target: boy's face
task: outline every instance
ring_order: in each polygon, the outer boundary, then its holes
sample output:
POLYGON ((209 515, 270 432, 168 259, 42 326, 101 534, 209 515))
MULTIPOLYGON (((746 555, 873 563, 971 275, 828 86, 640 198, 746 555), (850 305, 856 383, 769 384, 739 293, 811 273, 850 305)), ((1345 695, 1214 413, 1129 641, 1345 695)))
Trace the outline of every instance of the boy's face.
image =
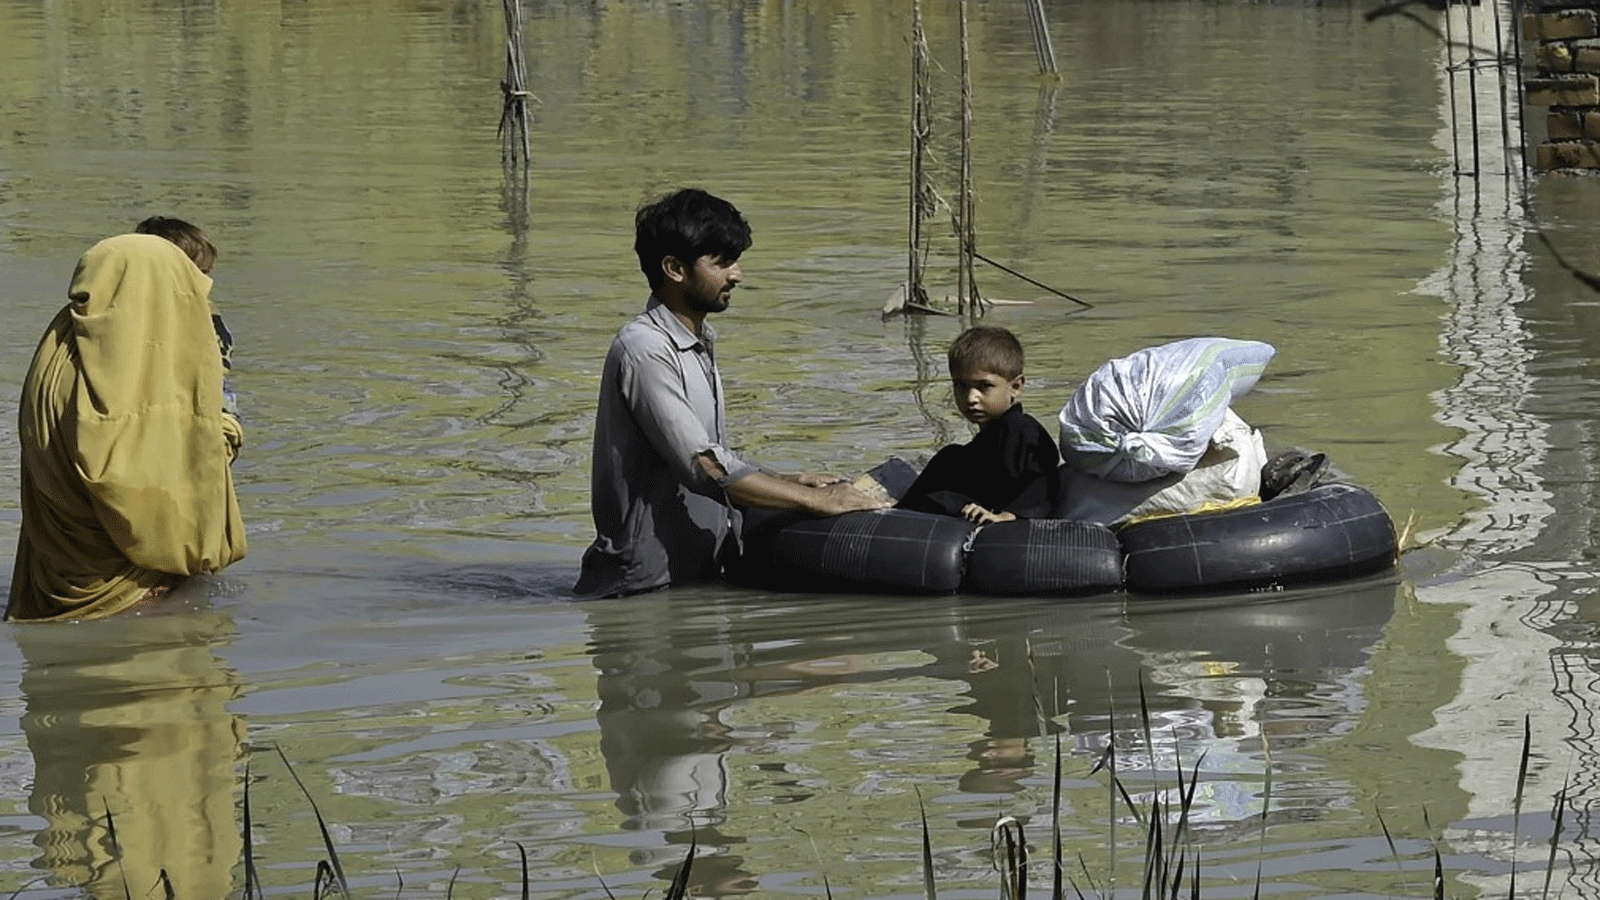
POLYGON ((967 420, 980 426, 1003 415, 1018 399, 1023 390, 1024 376, 1020 375, 1009 380, 995 373, 979 371, 956 371, 951 374, 954 401, 958 410, 967 420))

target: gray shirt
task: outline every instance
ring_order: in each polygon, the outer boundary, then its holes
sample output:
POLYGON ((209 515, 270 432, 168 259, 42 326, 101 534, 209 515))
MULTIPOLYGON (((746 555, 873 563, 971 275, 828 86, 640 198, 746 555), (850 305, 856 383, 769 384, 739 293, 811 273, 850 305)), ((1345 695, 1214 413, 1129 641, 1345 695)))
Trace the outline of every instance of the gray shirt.
POLYGON ((644 311, 621 329, 610 346, 603 368, 596 418, 591 475, 591 509, 598 537, 583 555, 582 572, 574 590, 581 597, 613 596, 717 578, 725 543, 737 539, 738 514, 725 497, 724 486, 758 470, 725 447, 723 393, 714 357, 715 332, 706 324, 698 338, 666 307, 652 295, 644 311), (695 461, 702 454, 710 454, 727 474, 719 479, 708 476, 695 461))

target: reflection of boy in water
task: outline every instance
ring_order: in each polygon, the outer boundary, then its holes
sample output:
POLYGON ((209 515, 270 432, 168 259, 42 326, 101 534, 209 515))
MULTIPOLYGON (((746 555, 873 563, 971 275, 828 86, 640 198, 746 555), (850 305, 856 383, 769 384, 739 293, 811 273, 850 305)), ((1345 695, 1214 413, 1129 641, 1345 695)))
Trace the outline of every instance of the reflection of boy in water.
POLYGON ((961 333, 947 351, 955 405, 964 418, 980 427, 970 443, 948 445, 935 454, 898 504, 899 508, 963 517, 980 524, 1049 516, 1058 490, 1060 456, 1054 440, 1039 422, 1025 413, 1018 402, 1024 386, 1024 353, 1019 341, 1004 327, 978 326, 961 333))
POLYGON ((959 778, 959 789, 969 793, 1016 793, 1022 789, 1019 782, 1033 773, 1036 762, 1027 742, 1042 732, 1048 736, 1065 730, 1053 720, 1055 698, 1042 696, 1048 686, 1036 684, 1027 646, 1007 647, 995 640, 981 640, 970 644, 965 676, 972 702, 951 711, 972 714, 987 719, 990 725, 984 737, 970 743, 967 758, 977 765, 959 778))

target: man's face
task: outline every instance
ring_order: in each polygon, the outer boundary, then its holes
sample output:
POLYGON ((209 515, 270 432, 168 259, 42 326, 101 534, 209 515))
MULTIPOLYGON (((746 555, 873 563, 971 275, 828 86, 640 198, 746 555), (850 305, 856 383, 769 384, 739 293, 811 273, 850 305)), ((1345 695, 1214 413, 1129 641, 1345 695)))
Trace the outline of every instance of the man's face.
POLYGON ((959 412, 969 421, 980 426, 1001 416, 1015 403, 1022 391, 1024 379, 1021 375, 1009 380, 996 373, 977 371, 964 372, 958 371, 951 374, 954 402, 959 412))
POLYGON ((742 270, 737 260, 726 261, 719 257, 705 255, 698 258, 693 265, 685 270, 684 296, 690 308, 707 313, 721 312, 729 306, 731 292, 742 280, 742 270))

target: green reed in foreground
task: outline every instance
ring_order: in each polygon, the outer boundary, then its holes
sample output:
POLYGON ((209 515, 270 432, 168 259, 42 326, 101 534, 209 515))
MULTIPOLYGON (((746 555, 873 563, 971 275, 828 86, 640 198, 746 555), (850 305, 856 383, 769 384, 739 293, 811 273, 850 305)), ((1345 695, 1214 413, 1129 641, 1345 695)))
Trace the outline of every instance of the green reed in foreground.
MULTIPOLYGON (((1111 874, 1105 886, 1097 885, 1080 854, 1075 868, 1065 857, 1061 831, 1062 753, 1059 734, 1056 740, 1052 792, 1048 887, 1043 888, 1046 900, 1109 900, 1116 895, 1116 831, 1119 803, 1143 830, 1140 900, 1199 900, 1201 893, 1201 854, 1191 829, 1191 813, 1205 753, 1200 753, 1186 774, 1180 759, 1173 784, 1164 787, 1153 780, 1147 805, 1136 802, 1117 768, 1115 729, 1089 775, 1107 772, 1109 805, 1107 827, 1111 874)), ((990 849, 999 878, 1000 900, 1027 900, 1036 868, 1022 822, 1007 815, 992 826, 990 849)), ((327 856, 316 864, 311 900, 354 897, 328 826, 316 802, 280 747, 272 745, 309 805, 317 821, 327 856)), ((244 886, 241 900, 263 900, 264 895, 252 846, 253 821, 250 791, 250 767, 247 759, 242 812, 244 886)), ((1569 784, 1565 782, 1554 798, 1553 822, 1540 897, 1549 899, 1564 822, 1569 784)), ((1513 848, 1520 843, 1520 822, 1531 753, 1531 722, 1526 716, 1513 807, 1513 848)), ((1272 784, 1270 747, 1264 776, 1253 900, 1260 900, 1272 784)), ((919 793, 923 884, 926 900, 938 900, 932 837, 919 793)), ((669 900, 684 900, 689 894, 689 879, 698 849, 693 839, 664 896, 669 900)), ((1430 838, 1432 866, 1431 900, 1445 900, 1443 859, 1437 843, 1430 838)), ((1141 684, 1142 739, 1149 759, 1154 760, 1154 738, 1141 684)), ((521 862, 520 898, 529 899, 532 885, 525 846, 516 842, 521 862)), ((1398 871, 1405 873, 1400 853, 1380 810, 1376 817, 1398 871)), ((122 857, 110 808, 106 810, 107 837, 115 861, 122 857)), ((162 868, 158 886, 165 900, 183 897, 162 868)), ((1508 897, 1516 898, 1517 872, 1513 854, 1508 897)), ((446 887, 445 899, 452 897, 459 866, 446 887)), ((596 877, 610 899, 617 900, 598 873, 596 877)), ((122 877, 123 895, 130 900, 134 893, 122 877)), ((824 895, 832 900, 831 886, 823 875, 824 895)), ((9 900, 19 897, 37 879, 10 895, 9 900)), ((399 897, 405 885, 400 879, 393 896, 399 897)), ((1432 829, 1425 808, 1422 815, 1431 835, 1432 829)))

